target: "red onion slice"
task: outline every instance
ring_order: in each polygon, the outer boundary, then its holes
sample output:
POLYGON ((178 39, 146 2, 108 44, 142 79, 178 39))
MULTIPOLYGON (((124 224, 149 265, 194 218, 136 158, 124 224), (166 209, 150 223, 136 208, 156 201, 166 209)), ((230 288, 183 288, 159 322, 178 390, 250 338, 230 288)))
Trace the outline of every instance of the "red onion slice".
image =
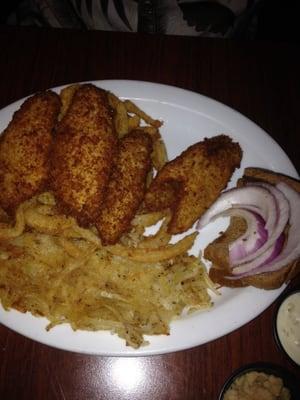
POLYGON ((247 229, 245 233, 229 245, 229 256, 230 264, 237 264, 238 260, 239 260, 254 252, 259 248, 267 241, 268 237, 268 233, 264 226, 265 222, 262 217, 258 214, 253 212, 246 209, 240 209, 234 208, 227 211, 225 215, 241 217, 246 221, 247 225, 247 229))
POLYGON ((284 247, 277 257, 273 258, 273 260, 268 260, 262 265, 258 267, 236 277, 239 278, 269 272, 277 271, 298 259, 300 256, 300 231, 299 233, 300 225, 300 194, 288 185, 283 182, 279 182, 276 186, 285 196, 289 202, 290 210, 289 229, 287 239, 284 247))
POLYGON ((250 262, 234 268, 231 273, 239 278, 248 276, 253 275, 254 271, 260 270, 264 266, 270 263, 280 254, 284 246, 285 236, 283 232, 277 239, 274 244, 263 253, 259 258, 259 262, 250 262), (259 264, 253 268, 252 265, 257 265, 255 264, 259 264), (251 267, 249 266, 251 263, 251 267))
POLYGON ((259 248, 255 251, 241 259, 238 260, 237 271, 244 272, 248 269, 250 262, 252 268, 256 268, 262 264, 265 260, 265 251, 272 247, 285 228, 289 218, 290 209, 288 200, 280 190, 272 185, 265 183, 258 183, 254 186, 259 186, 264 188, 268 190, 273 195, 276 200, 276 212, 269 216, 266 222, 265 228, 267 229, 268 233, 268 240, 259 248), (253 259, 254 264, 251 264, 253 259), (243 267, 240 265, 243 264, 243 267))
POLYGON ((273 233, 276 229, 277 215, 277 211, 278 207, 275 196, 268 186, 256 185, 253 184, 240 188, 231 189, 222 193, 219 198, 203 215, 198 222, 197 227, 198 229, 203 227, 208 223, 220 216, 229 215, 228 209, 232 215, 239 213, 246 220, 248 227, 246 232, 241 237, 231 244, 229 251, 229 257, 230 263, 233 267, 237 267, 243 262, 255 257, 260 248, 267 245, 271 236, 273 241, 268 248, 277 240, 273 238, 273 233), (265 226, 263 222, 258 222, 257 218, 263 219, 265 226), (268 227, 268 232, 266 232, 266 227, 268 227), (258 216, 255 220, 254 215, 258 216))
POLYGON ((286 197, 288 199, 290 207, 290 221, 289 219, 290 228, 289 228, 287 241, 283 250, 273 261, 268 263, 255 271, 255 274, 267 272, 271 272, 276 271, 298 259, 300 256, 300 234, 299 230, 300 228, 300 194, 288 185, 283 182, 279 182, 276 186, 286 197))
POLYGON ((202 216, 199 220, 196 226, 197 230, 202 228, 215 219, 223 212, 231 208, 239 208, 248 209, 259 214, 266 222, 270 216, 276 215, 276 199, 270 192, 270 191, 263 187, 251 185, 239 188, 230 189, 222 193, 218 199, 213 204, 202 216))
POLYGON ((218 217, 226 215, 243 217, 247 223, 247 231, 229 246, 229 260, 232 266, 232 280, 260 273, 276 271, 300 257, 300 194, 285 183, 281 182, 275 186, 267 183, 260 183, 250 184, 241 188, 231 189, 223 193, 219 198, 203 215, 197 223, 198 230, 218 217), (284 231, 289 221, 290 226, 286 241, 284 231))

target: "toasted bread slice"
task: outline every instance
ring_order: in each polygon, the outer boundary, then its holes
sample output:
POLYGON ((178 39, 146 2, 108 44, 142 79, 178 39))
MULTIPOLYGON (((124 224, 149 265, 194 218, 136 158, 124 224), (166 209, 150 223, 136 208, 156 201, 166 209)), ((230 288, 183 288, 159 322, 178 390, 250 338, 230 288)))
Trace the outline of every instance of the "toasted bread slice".
MULTIPOLYGON (((208 245, 204 252, 204 257, 212 263, 209 273, 211 279, 222 286, 235 287, 252 286, 264 289, 275 289, 281 286, 284 282, 288 282, 300 272, 300 261, 299 259, 287 265, 278 271, 268 273, 264 273, 246 277, 239 279, 230 279, 229 254, 228 245, 244 233, 246 229, 246 223, 242 218, 232 217, 228 228, 225 233, 216 239, 215 241, 208 245)), ((242 186, 249 182, 262 181, 275 184, 281 181, 285 182, 300 193, 300 181, 282 174, 258 168, 245 168, 244 175, 238 182, 238 186, 242 186)))

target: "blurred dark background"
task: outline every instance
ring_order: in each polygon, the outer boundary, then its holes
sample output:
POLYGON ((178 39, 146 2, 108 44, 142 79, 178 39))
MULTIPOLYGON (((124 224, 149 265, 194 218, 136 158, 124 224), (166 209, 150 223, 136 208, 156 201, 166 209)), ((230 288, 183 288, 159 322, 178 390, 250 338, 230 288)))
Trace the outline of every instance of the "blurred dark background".
MULTIPOLYGON (((188 26, 193 27, 196 32, 201 32, 198 36, 212 36, 227 37, 235 39, 266 40, 299 43, 299 0, 244 0, 248 7, 239 15, 234 15, 230 9, 219 3, 212 1, 195 2, 195 1, 178 2, 184 18, 188 26)), ((53 1, 53 14, 58 16, 59 23, 55 23, 47 18, 47 12, 45 12, 45 3, 52 4, 52 1, 45 2, 38 0, 2 0, 0 4, 0 24, 62 27, 67 28, 94 29, 87 25, 74 4, 80 6, 81 0, 53 1)), ((147 9, 149 3, 158 10, 164 2, 156 1, 142 1, 136 1, 139 12, 137 31, 153 33, 165 33, 153 21, 155 11, 147 9)), ((122 1, 113 0, 114 8, 119 12, 119 16, 124 17, 124 26, 130 30, 135 31, 130 25, 126 18, 122 1)), ((107 10, 109 0, 98 0, 102 8, 107 10)), ((92 10, 92 0, 85 0, 88 9, 92 10)), ((115 27, 111 24, 109 30, 122 30, 122 27, 115 27)))

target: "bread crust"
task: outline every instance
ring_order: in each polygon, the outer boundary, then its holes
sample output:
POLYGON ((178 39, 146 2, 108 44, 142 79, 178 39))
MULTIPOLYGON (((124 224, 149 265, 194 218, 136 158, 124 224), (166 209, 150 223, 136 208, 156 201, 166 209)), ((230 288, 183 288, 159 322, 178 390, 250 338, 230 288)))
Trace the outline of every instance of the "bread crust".
MULTIPOLYGON (((246 223, 243 219, 236 217, 232 217, 228 229, 218 238, 206 247, 204 251, 204 258, 211 261, 212 265, 209 271, 209 275, 212 280, 222 286, 233 287, 253 286, 259 288, 269 290, 281 287, 283 283, 288 282, 300 273, 300 259, 296 260, 277 271, 259 274, 238 279, 229 279, 231 274, 229 264, 229 254, 228 245, 244 233, 246 229, 246 223)), ((252 182, 267 182, 274 185, 282 180, 300 193, 300 181, 288 176, 275 172, 264 169, 251 167, 245 169, 243 177, 238 182, 238 186, 243 186, 247 183, 252 182)))

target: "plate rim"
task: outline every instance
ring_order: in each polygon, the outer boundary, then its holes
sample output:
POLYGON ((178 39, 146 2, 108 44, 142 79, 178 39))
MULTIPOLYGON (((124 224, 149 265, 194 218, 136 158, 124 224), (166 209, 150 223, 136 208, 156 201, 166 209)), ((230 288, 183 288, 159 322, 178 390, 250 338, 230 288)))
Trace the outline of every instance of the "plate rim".
MULTIPOLYGON (((45 90, 58 91, 67 86, 77 83, 81 84, 88 83, 94 84, 97 86, 106 88, 116 86, 135 85, 153 89, 153 88, 180 93, 179 97, 186 96, 195 99, 201 99, 201 101, 209 105, 223 110, 223 112, 231 114, 237 118, 253 127, 261 135, 276 148, 286 160, 292 173, 291 176, 299 178, 297 171, 291 160, 274 138, 273 138, 256 123, 240 112, 215 99, 206 96, 194 91, 175 86, 147 81, 143 81, 126 79, 111 79, 107 80, 93 80, 69 83, 53 87, 45 90)), ((45 340, 37 339, 35 334, 26 334, 10 325, 3 322, 3 312, 6 313, 0 304, 0 323, 19 334, 37 342, 62 350, 83 354, 126 357, 133 356, 141 356, 156 355, 180 351, 193 348, 202 344, 208 343, 226 335, 240 328, 263 313, 279 296, 286 286, 282 286, 281 288, 276 290, 273 297, 260 312, 240 325, 238 324, 228 331, 205 341, 201 343, 186 343, 175 347, 152 349, 148 346, 137 349, 127 348, 124 341, 120 339, 122 342, 122 351, 93 351, 76 348, 60 346, 59 343, 49 343, 49 340, 45 340)), ((15 108, 27 98, 33 95, 31 94, 11 103, 0 110, 0 115, 8 110, 15 108)), ((147 97, 144 92, 140 100, 147 101, 147 97)), ((11 310, 7 313, 18 313, 19 311, 11 310)), ((158 338, 162 335, 157 336, 151 336, 151 340, 154 338, 158 338)), ((87 332, 94 334, 99 334, 99 332, 87 332)), ((111 333, 104 331, 105 335, 111 333)), ((175 324, 172 321, 171 328, 175 324)), ((11 111, 7 111, 11 113, 10 118, 12 117, 11 111)), ((30 315, 33 318, 37 318, 30 315)))

